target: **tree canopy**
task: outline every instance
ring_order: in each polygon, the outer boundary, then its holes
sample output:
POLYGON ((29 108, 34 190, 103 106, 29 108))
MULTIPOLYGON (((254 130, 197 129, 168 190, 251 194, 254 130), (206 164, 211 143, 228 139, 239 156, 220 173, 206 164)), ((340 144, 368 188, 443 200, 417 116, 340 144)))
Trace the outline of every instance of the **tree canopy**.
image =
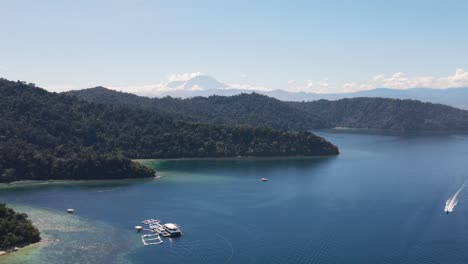
POLYGON ((0 181, 5 182, 29 179, 99 179, 141 177, 150 177, 154 175, 153 171, 129 160, 139 158, 178 158, 201 157, 264 156, 327 155, 333 155, 338 153, 337 147, 322 138, 307 132, 292 132, 264 127, 254 127, 242 125, 218 125, 181 121, 144 109, 118 105, 107 105, 85 102, 73 97, 49 92, 23 82, 16 82, 0 79, 0 114, 2 118, 0 122, 0 181))
POLYGON ((13 209, 6 207, 6 205, 0 202, 0 249, 4 249, 19 245, 28 244, 39 242, 41 238, 38 230, 34 227, 26 214, 22 213, 16 213, 13 209))
POLYGON ((255 93, 230 96, 197 97, 185 99, 167 97, 163 98, 147 98, 98 87, 65 93, 90 102, 112 105, 117 105, 148 110, 170 116, 178 120, 195 121, 219 124, 244 124, 268 126, 276 129, 297 130, 306 130, 339 127, 362 128, 405 131, 448 131, 453 130, 468 131, 468 111, 462 110, 439 104, 425 103, 414 100, 403 100, 383 98, 353 98, 334 101, 322 100, 306 102, 286 102, 255 93))

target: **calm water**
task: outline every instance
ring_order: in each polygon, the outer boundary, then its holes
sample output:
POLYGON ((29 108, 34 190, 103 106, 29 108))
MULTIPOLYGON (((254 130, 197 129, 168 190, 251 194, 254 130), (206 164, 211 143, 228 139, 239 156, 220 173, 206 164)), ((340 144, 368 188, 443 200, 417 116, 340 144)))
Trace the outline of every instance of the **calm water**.
POLYGON ((461 193, 460 201, 453 214, 447 215, 443 212, 445 202, 468 178, 468 135, 451 135, 399 136, 319 132, 340 147, 341 156, 328 158, 192 160, 154 161, 147 164, 158 169, 162 179, 147 181, 127 181, 100 183, 62 183, 19 186, 0 189, 0 199, 29 214, 44 231, 46 237, 51 241, 2 259, 1 263, 254 263, 468 263, 468 189, 461 193), (175 222, 182 226, 183 236, 177 239, 165 239, 163 245, 143 246, 131 227, 148 218, 158 218, 165 222, 175 222), (75 207, 76 215, 67 215, 63 210, 75 207), (261 177, 269 178, 269 182, 260 182, 261 177))

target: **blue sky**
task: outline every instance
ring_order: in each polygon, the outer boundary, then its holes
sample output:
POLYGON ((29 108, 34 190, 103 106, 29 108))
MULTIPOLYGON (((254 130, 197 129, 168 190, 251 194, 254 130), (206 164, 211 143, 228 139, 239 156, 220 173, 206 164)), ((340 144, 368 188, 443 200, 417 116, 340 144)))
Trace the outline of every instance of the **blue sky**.
POLYGON ((320 92, 363 89, 383 85, 405 88, 421 85, 443 88, 450 86, 464 85, 468 76, 468 35, 467 1, 238 1, 10 1, 0 0, 0 77, 34 82, 41 86, 57 89, 81 88, 99 85, 129 87, 164 83, 171 74, 200 72, 213 76, 225 83, 249 85, 274 89, 294 89, 320 92), (403 83, 388 82, 393 77, 404 76, 403 83), (419 82, 424 78, 428 82, 419 82))

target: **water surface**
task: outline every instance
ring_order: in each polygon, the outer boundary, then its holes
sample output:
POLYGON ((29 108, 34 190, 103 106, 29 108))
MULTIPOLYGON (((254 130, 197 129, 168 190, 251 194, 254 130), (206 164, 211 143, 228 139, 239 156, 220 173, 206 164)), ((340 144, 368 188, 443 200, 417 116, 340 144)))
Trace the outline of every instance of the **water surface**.
POLYGON ((48 238, 58 240, 9 256, 8 263, 21 263, 21 259, 31 259, 38 263, 289 263, 468 263, 468 201, 462 191, 459 203, 452 214, 446 215, 443 211, 446 199, 455 192, 468 177, 468 135, 391 135, 318 132, 340 147, 341 154, 336 157, 316 158, 226 159, 147 161, 147 165, 157 168, 162 178, 149 181, 125 181, 81 183, 25 184, 0 189, 0 199, 17 208, 30 214, 33 220, 51 218, 55 223, 44 230, 48 238), (143 246, 131 228, 146 218, 158 218, 165 222, 174 222, 182 226, 183 236, 177 239, 165 239, 163 244, 155 246, 143 246), (70 207, 76 209, 76 215, 69 216, 63 211, 70 207), (260 182, 261 177, 267 177, 269 182, 260 182))

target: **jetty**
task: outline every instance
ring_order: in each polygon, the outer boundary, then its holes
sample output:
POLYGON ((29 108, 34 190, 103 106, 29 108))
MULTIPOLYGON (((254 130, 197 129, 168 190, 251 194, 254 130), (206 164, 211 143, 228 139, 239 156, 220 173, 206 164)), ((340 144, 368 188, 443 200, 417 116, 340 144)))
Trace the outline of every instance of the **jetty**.
POLYGON ((162 224, 160 220, 156 219, 148 219, 141 222, 148 227, 146 228, 139 226, 134 227, 138 232, 143 231, 148 231, 152 234, 146 234, 141 236, 142 243, 145 245, 152 245, 164 243, 161 237, 176 237, 181 236, 182 232, 180 230, 179 226, 173 223, 162 224))

